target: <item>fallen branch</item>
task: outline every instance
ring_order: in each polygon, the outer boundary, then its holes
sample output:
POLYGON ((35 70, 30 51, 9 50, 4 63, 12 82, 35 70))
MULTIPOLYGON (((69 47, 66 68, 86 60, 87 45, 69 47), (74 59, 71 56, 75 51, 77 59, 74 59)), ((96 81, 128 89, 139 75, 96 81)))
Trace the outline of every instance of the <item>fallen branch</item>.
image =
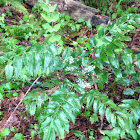
MULTIPOLYGON (((107 25, 109 21, 109 17, 105 16, 106 15, 101 14, 101 11, 97 9, 87 6, 78 1, 70 0, 51 0, 49 1, 51 5, 57 4, 57 10, 62 13, 65 14, 67 14, 73 17, 74 20, 78 20, 81 17, 83 17, 85 21, 90 20, 93 26, 102 25, 100 24, 105 25, 107 25)), ((37 0, 24 0, 26 4, 30 5, 28 6, 33 6, 38 3, 37 0)))

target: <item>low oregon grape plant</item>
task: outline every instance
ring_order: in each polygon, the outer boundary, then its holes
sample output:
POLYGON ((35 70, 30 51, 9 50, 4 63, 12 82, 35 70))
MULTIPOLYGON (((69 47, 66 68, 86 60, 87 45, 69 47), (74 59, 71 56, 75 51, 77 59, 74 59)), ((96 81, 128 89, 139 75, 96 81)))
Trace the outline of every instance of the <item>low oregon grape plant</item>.
MULTIPOLYGON (((70 120, 75 124, 75 119, 81 112, 83 104, 86 105, 85 108, 91 115, 85 114, 92 124, 97 121, 100 121, 98 116, 103 116, 107 121, 110 124, 111 130, 101 130, 104 135, 107 135, 101 140, 106 140, 125 139, 125 138, 138 140, 140 133, 140 127, 139 123, 140 115, 140 97, 136 97, 136 93, 140 93, 140 86, 133 86, 134 83, 140 83, 140 54, 135 54, 130 50, 125 48, 126 44, 123 41, 132 41, 128 33, 134 33, 134 29, 140 26, 140 14, 125 13, 115 21, 111 21, 107 27, 101 25, 97 26, 97 33, 91 38, 81 43, 75 41, 76 43, 81 45, 83 47, 73 45, 73 48, 65 43, 66 39, 62 34, 66 33, 65 29, 71 29, 71 27, 76 27, 77 23, 71 20, 71 17, 61 14, 55 11, 56 5, 50 6, 47 0, 46 3, 40 0, 40 6, 38 11, 41 17, 38 19, 33 15, 26 15, 21 21, 21 25, 11 29, 6 25, 4 23, 4 19, 0 18, 1 22, 1 30, 11 33, 12 38, 16 35, 19 36, 18 40, 29 39, 33 42, 27 47, 20 46, 0 56, 0 65, 4 67, 1 71, 1 77, 4 73, 7 81, 8 82, 17 81, 26 83, 29 79, 33 79, 36 77, 47 77, 48 81, 44 85, 49 87, 51 89, 57 85, 57 89, 52 93, 47 92, 40 88, 36 88, 27 94, 23 101, 25 103, 27 112, 35 116, 36 120, 38 120, 38 129, 40 135, 43 140, 54 140, 56 132, 60 139, 64 139, 65 132, 69 134, 70 120), (122 94, 124 94, 130 97, 134 96, 135 98, 122 99, 118 105, 105 94, 102 89, 110 82, 109 76, 115 77, 113 83, 117 85, 121 85, 125 87, 125 89, 122 94), (42 34, 45 39, 43 42, 37 40, 42 34), (69 75, 73 77, 73 81, 64 76, 69 75), (21 30, 21 37, 19 34, 21 30), (56 77, 58 73, 60 76, 56 77)), ((0 85, 0 99, 3 100, 5 87, 0 85)), ((74 131, 74 134, 80 137, 85 137, 78 131, 74 131)), ((20 133, 14 137, 19 137, 23 137, 20 133)), ((93 131, 89 134, 93 139, 93 131)), ((37 132, 33 131, 32 138, 37 132)), ((4 136, 1 131, 0 135, 4 136)), ((10 134, 8 130, 6 134, 10 134)), ((7 35, 3 35, 5 38, 7 35)))

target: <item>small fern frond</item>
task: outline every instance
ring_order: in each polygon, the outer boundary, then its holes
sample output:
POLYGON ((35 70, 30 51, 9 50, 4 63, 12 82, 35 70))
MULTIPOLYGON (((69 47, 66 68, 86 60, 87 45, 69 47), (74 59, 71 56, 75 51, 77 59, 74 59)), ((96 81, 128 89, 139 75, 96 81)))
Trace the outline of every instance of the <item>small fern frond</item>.
POLYGON ((17 0, 2 0, 1 3, 2 4, 6 5, 10 5, 15 9, 20 12, 23 12, 25 14, 29 14, 27 10, 22 4, 22 3, 17 0))

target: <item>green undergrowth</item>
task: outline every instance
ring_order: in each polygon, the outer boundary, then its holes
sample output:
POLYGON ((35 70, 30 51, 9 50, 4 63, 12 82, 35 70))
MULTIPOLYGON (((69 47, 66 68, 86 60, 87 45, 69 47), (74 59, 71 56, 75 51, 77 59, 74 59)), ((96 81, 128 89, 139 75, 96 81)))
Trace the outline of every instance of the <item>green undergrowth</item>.
MULTIPOLYGON (((137 12, 137 7, 130 8, 129 4, 130 6, 132 2, 132 1, 130 0, 79 0, 81 1, 85 3, 85 4, 90 6, 96 8, 100 9, 102 12, 102 14, 106 14, 109 15, 114 13, 115 14, 117 13, 113 11, 115 11, 120 12, 118 11, 122 11, 122 9, 125 9, 127 12, 127 10, 133 12, 131 11, 135 12, 133 11, 137 12)), ((139 0, 134 0, 133 2, 136 3, 138 3, 139 0)))
MULTIPOLYGON (((27 113, 34 116, 38 122, 38 126, 31 125, 31 137, 33 138, 35 134, 39 134, 43 140, 55 140, 55 131, 60 139, 64 139, 64 134, 69 132, 69 122, 71 121, 75 124, 75 117, 82 115, 81 110, 85 104, 85 116, 90 120, 91 124, 100 121, 101 116, 105 118, 110 125, 111 130, 101 130, 105 136, 101 140, 131 139, 138 140, 140 137, 140 125, 138 124, 140 117, 140 97, 136 95, 140 92, 140 54, 135 54, 130 50, 125 48, 126 46, 125 41, 132 41, 128 34, 135 33, 135 28, 140 28, 140 14, 129 13, 122 11, 116 21, 111 21, 107 27, 101 25, 97 26, 97 32, 91 39, 87 36, 79 37, 73 40, 67 36, 67 31, 71 31, 72 34, 79 32, 82 27, 86 25, 91 31, 91 25, 89 21, 85 22, 81 17, 78 21, 73 21, 70 16, 61 14, 55 11, 56 5, 50 6, 47 0, 45 4, 44 2, 40 0, 40 8, 37 4, 33 7, 33 11, 37 12, 41 16, 37 17, 33 14, 29 14, 24 16, 19 25, 6 25, 4 19, 5 13, 0 18, 1 44, 3 44, 8 52, 3 52, 0 56, 0 65, 2 69, 0 72, 1 80, 6 77, 7 82, 0 85, 0 99, 3 100, 7 97, 19 96, 15 93, 5 95, 5 91, 13 89, 17 90, 20 86, 24 87, 25 84, 29 83, 37 77, 46 78, 47 76, 47 81, 44 83, 37 82, 34 86, 34 90, 28 93, 23 102, 26 106, 27 113), (116 103, 108 97, 106 92, 103 92, 104 87, 110 84, 110 75, 114 78, 113 84, 119 85, 125 87, 123 92, 121 94, 128 95, 127 99, 123 99, 116 103), (19 41, 29 41, 30 45, 25 46, 19 45, 19 41), (70 80, 64 77, 67 75, 72 76, 74 80, 70 80), (51 93, 50 92, 54 87, 57 87, 55 91, 51 93), (44 91, 43 87, 46 87, 50 90, 44 91), (44 41, 41 40, 41 35, 44 35, 44 41)), ((0 138, 5 137, 11 132, 6 127, 0 134, 0 138)), ((22 134, 15 132, 15 135, 13 139, 24 139, 22 134)), ((80 135, 81 133, 77 131, 73 131, 74 134, 84 139, 87 139, 85 137, 80 135)), ((92 130, 90 133, 91 138, 94 138, 92 130)))

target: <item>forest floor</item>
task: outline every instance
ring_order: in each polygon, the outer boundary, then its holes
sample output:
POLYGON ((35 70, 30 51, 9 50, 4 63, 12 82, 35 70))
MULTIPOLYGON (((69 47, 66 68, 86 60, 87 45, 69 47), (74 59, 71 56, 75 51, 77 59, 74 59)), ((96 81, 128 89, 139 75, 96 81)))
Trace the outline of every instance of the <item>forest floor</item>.
MULTIPOLYGON (((38 122, 36 121, 34 116, 30 116, 26 111, 25 104, 21 103, 17 110, 16 110, 10 119, 9 123, 5 126, 7 120, 11 114, 30 86, 31 85, 25 85, 23 89, 22 87, 16 91, 15 92, 19 93, 20 96, 16 97, 13 97, 9 98, 5 97, 4 100, 0 100, 0 110, 3 114, 2 118, 0 115, 0 130, 2 130, 4 126, 10 128, 15 127, 16 131, 19 133, 23 134, 25 140, 31 140, 30 130, 31 131, 32 130, 31 125, 32 124, 38 124, 38 122)), ((64 140, 78 140, 79 138, 75 136, 72 132, 72 130, 77 130, 82 132, 86 137, 87 138, 89 138, 89 134, 90 135, 88 131, 94 131, 94 138, 95 140, 99 140, 104 136, 102 130, 110 130, 111 128, 109 124, 103 116, 99 116, 100 120, 99 122, 94 122, 92 125, 87 117, 81 116, 77 116, 76 120, 74 125, 71 121, 70 124, 70 130, 69 134, 65 134, 65 136, 64 140)), ((122 93, 126 87, 119 85, 115 85, 113 81, 114 81, 114 77, 109 77, 110 79, 109 78, 110 83, 107 84, 109 85, 106 85, 102 91, 102 92, 106 93, 108 97, 109 97, 117 104, 119 103, 121 99, 129 99, 129 98, 133 99, 137 99, 139 95, 140 94, 136 94, 135 97, 133 96, 130 97, 126 95, 123 95, 122 93), (111 89, 111 85, 114 85, 114 89, 112 89, 111 89), (112 90, 112 93, 118 93, 113 95, 111 93, 110 95, 111 91, 112 90), (107 92, 107 90, 110 90, 110 92, 107 92)), ((13 17, 7 15, 5 20, 6 24, 10 24, 12 25, 13 23, 18 25, 20 20, 23 18, 23 14, 19 12, 8 6, 1 6, 0 9, 0 14, 4 13, 8 10, 12 12, 13 16, 13 17)), ((136 28, 134 34, 130 34, 132 40, 129 42, 124 42, 128 45, 125 47, 131 50, 135 53, 139 53, 140 51, 140 28, 136 28)), ((81 30, 85 35, 89 36, 93 36, 95 33, 95 28, 92 32, 85 27, 84 26, 81 30)), ((19 44, 25 46, 30 45, 30 41, 28 40, 26 41, 20 41, 19 44)), ((5 140, 11 140, 15 132, 11 133, 10 134, 5 140)), ((41 140, 40 136, 37 133, 33 139, 36 140, 41 140)), ((6 51, 3 46, 0 49, 0 54, 6 51)), ((71 82, 73 78, 74 77, 68 75, 66 76, 71 82)), ((41 82, 46 80, 45 78, 41 78, 40 80, 41 82)), ((27 6, 26 6, 29 10, 30 11, 32 10, 27 6)), ((135 86, 139 83, 134 83, 137 84, 133 86, 135 86)), ((84 107, 82 111, 84 112, 84 107)), ((58 139, 57 137, 56 135, 56 139, 58 139)))

